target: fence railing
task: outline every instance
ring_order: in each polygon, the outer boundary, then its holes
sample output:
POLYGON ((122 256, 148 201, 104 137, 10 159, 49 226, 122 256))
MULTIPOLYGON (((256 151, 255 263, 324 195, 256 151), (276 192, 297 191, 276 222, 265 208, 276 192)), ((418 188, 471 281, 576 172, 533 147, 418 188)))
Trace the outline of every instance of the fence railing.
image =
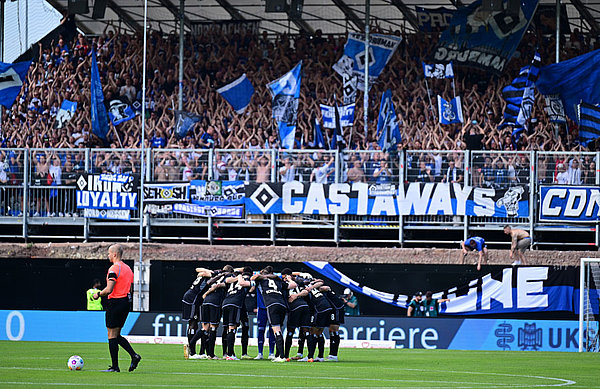
POLYGON ((529 190, 529 214, 525 217, 456 216, 438 215, 371 216, 359 215, 245 215, 240 219, 201 218, 182 214, 149 214, 144 220, 147 240, 248 241, 271 243, 282 242, 316 242, 338 244, 427 245, 454 244, 473 234, 488 234, 491 244, 509 244, 501 232, 503 224, 512 224, 528 230, 534 238, 535 245, 585 245, 598 247, 600 239, 597 220, 581 223, 539 221, 540 199, 539 191, 542 185, 594 186, 600 185, 599 153, 559 152, 513 152, 412 150, 391 154, 376 150, 356 151, 254 149, 151 149, 143 156, 135 149, 0 149, 0 237, 28 239, 41 238, 72 239, 137 239, 140 211, 134 209, 129 220, 105 220, 86 218, 76 206, 76 180, 80 173, 106 173, 129 174, 139 178, 142 163, 146 164, 146 182, 164 182, 202 180, 239 180, 252 183, 274 183, 292 181, 324 183, 356 183, 405 185, 413 182, 430 183, 458 183, 476 188, 506 190, 514 186, 527 186, 529 190))

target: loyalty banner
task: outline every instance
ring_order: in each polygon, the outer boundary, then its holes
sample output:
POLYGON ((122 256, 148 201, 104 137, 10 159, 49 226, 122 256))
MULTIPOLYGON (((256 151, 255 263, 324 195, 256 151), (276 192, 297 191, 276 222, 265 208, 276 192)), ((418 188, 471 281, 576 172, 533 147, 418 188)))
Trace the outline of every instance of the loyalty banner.
POLYGON ((554 222, 558 221, 571 222, 585 222, 598 221, 600 214, 600 187, 550 186, 542 186, 540 192, 540 201, 539 220, 554 222))
POLYGON ((190 184, 189 193, 190 200, 193 204, 210 206, 215 205, 244 205, 244 195, 245 197, 244 181, 216 181, 192 180, 190 184))
POLYGON ((399 187, 392 184, 343 183, 335 184, 302 183, 297 181, 283 183, 253 183, 246 186, 246 212, 250 214, 316 214, 320 215, 343 214, 369 215, 374 216, 386 215, 390 216, 403 215, 460 215, 502 217, 529 217, 529 190, 527 186, 517 186, 506 189, 478 188, 458 184, 430 183, 411 183, 399 187))
POLYGON ((481 68, 498 73, 502 72, 521 40, 535 12, 539 0, 524 0, 518 3, 520 7, 516 13, 508 8, 508 0, 504 0, 502 10, 487 12, 483 10, 482 0, 477 0, 471 4, 456 10, 448 28, 442 34, 433 55, 434 61, 446 63, 452 61, 456 64, 462 64, 481 68))
POLYGON ((76 205, 78 209, 127 210, 135 210, 137 206, 138 195, 137 190, 137 180, 134 176, 118 174, 80 174, 76 181, 77 188, 76 193, 76 205))
MULTIPOLYGON (((509 267, 496 274, 488 274, 472 280, 464 285, 450 288, 433 294, 434 299, 450 299, 450 301, 440 304, 440 313, 468 315, 552 311, 565 311, 579 314, 579 269, 574 267, 557 269, 552 267, 509 267)), ((415 291, 400 290, 396 291, 380 291, 351 279, 326 261, 309 261, 304 263, 321 276, 324 276, 333 281, 358 293, 397 307, 407 308, 415 291)), ((597 289, 590 289, 591 308, 595 314, 599 313, 597 289)))
POLYGON ((153 204, 169 203, 184 202, 188 202, 188 191, 190 184, 189 182, 153 183, 144 183, 143 194, 144 192, 144 203, 153 204))

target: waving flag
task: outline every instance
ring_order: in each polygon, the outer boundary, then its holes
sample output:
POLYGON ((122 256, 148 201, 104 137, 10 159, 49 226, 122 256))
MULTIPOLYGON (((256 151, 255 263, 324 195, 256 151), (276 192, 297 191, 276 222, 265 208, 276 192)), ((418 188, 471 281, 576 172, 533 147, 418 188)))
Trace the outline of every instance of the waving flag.
POLYGON ((107 140, 107 136, 109 129, 106 108, 104 105, 104 97, 100 80, 95 49, 92 53, 91 78, 91 108, 92 132, 102 140, 107 140))
POLYGON ((377 127, 377 134, 379 137, 379 145, 382 151, 386 151, 395 147, 402 139, 399 127, 399 123, 393 104, 391 91, 389 88, 382 96, 378 118, 377 127))
POLYGON ((131 106, 125 103, 119 99, 114 99, 110 101, 108 114, 111 121, 114 126, 116 126, 124 122, 128 121, 132 119, 136 116, 131 106))
POLYGON ((587 146, 590 141, 600 138, 600 107, 582 102, 578 105, 579 117, 579 135, 581 145, 587 146))
POLYGON ((315 146, 319 148, 319 149, 323 149, 326 148, 327 144, 326 143, 322 132, 321 127, 317 119, 315 117, 314 120, 314 140, 315 146))
POLYGON ((179 139, 184 138, 195 124, 200 121, 200 116, 183 111, 175 110, 175 130, 176 134, 179 139))
POLYGON ((453 67, 451 62, 447 64, 426 64, 422 62, 425 77, 430 78, 444 79, 445 78, 454 78, 453 67))
POLYGON ((68 100, 64 100, 61 105, 56 116, 55 128, 60 129, 64 127, 73 117, 77 108, 77 102, 73 102, 68 100))
POLYGON ((532 63, 528 66, 521 68, 519 76, 513 80, 513 82, 502 90, 502 95, 507 103, 504 113, 504 121, 501 126, 502 127, 509 125, 513 126, 513 137, 517 139, 520 136, 521 132, 525 130, 527 121, 531 116, 532 109, 535 102, 534 93, 534 84, 537 80, 540 69, 541 57, 536 51, 532 63))
POLYGON ((278 79, 271 82, 267 85, 273 97, 272 107, 272 111, 273 118, 277 120, 281 144, 285 148, 292 149, 294 145, 295 134, 297 118, 298 103, 300 94, 301 72, 302 60, 295 67, 283 76, 278 79))
POLYGON ((336 149, 343 150, 346 144, 343 134, 343 129, 340 122, 340 118, 339 111, 337 105, 335 105, 334 113, 335 117, 335 129, 331 141, 330 149, 332 150, 336 149))
POLYGON ((232 107, 237 114, 242 114, 248 106, 255 91, 253 86, 244 73, 242 76, 229 84, 216 90, 232 107))
POLYGON ((1 105, 8 109, 12 106, 14 102, 21 90, 23 84, 26 80, 26 76, 31 64, 31 61, 24 61, 26 62, 12 63, 6 63, 0 62, 0 105, 1 105))
MULTIPOLYGON (((342 106, 337 108, 340 119, 340 125, 343 127, 352 127, 354 123, 355 104, 353 103, 348 105, 342 106)), ((322 104, 320 104, 321 111, 323 119, 323 128, 335 128, 336 125, 335 120, 335 114, 334 107, 322 104)))
POLYGON ((557 123, 566 123, 566 117, 564 107, 559 95, 555 94, 553 95, 544 96, 546 105, 545 110, 549 118, 550 122, 557 123))
POLYGON ((439 122, 442 124, 446 124, 463 123, 463 118, 461 101, 460 96, 458 96, 449 101, 447 101, 438 95, 438 106, 439 122))

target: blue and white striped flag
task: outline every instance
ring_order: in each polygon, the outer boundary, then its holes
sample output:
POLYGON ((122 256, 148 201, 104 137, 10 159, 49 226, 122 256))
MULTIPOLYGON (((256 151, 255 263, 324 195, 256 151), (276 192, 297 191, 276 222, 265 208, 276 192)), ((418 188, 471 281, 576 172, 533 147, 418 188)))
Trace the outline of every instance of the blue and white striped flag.
POLYGON ((579 134, 580 144, 587 146, 590 141, 600 138, 600 107, 582 102, 578 105, 579 127, 579 134))
POLYGON ((23 84, 26 80, 27 73, 31 65, 31 61, 24 61, 26 62, 12 63, 6 63, 0 62, 0 105, 4 106, 5 108, 10 109, 21 90, 23 84))
POLYGON ((463 123, 463 117, 461 101, 460 96, 458 96, 449 101, 447 101, 438 95, 438 106, 439 122, 442 124, 446 124, 463 123))
POLYGON ((453 67, 451 62, 447 64, 427 64, 422 62, 425 77, 430 78, 442 79, 447 78, 454 78, 453 67))
POLYGON ((278 79, 271 82, 267 85, 273 97, 272 106, 272 112, 273 118, 277 120, 278 124, 280 139, 282 147, 292 149, 294 145, 295 134, 297 118, 298 103, 300 94, 301 72, 302 61, 300 61, 293 69, 278 79))
POLYGON ((217 89, 217 91, 232 107, 237 114, 242 114, 248 106, 255 91, 253 86, 244 73, 242 76, 229 84, 217 89))

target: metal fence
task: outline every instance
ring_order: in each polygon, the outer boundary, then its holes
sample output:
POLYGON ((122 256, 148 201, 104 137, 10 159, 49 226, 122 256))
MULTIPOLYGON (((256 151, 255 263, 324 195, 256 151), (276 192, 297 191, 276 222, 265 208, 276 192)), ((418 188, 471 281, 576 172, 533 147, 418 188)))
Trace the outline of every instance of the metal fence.
POLYGON ((413 182, 456 182, 478 188, 506 189, 516 185, 529 186, 529 216, 517 218, 427 215, 393 216, 330 215, 246 215, 241 219, 200 218, 182 214, 148 215, 144 218, 147 239, 152 240, 244 241, 272 244, 279 242, 319 242, 325 244, 433 245, 454 244, 473 234, 488 234, 490 244, 505 245, 509 243, 501 233, 503 224, 512 224, 528 230, 537 246, 566 244, 599 247, 599 227, 597 222, 570 224, 538 221, 540 185, 596 186, 600 184, 599 153, 458 151, 414 150, 393 154, 377 150, 359 151, 244 149, 149 149, 143 157, 138 149, 1 149, 0 154, 0 237, 24 239, 67 239, 84 240, 97 239, 138 240, 139 210, 131 211, 130 221, 92 219, 83 217, 82 211, 76 208, 76 178, 81 173, 126 173, 139 177, 142 162, 146 164, 146 182, 164 182, 202 180, 238 180, 255 183, 292 181, 326 183, 364 183, 402 185, 413 182))

